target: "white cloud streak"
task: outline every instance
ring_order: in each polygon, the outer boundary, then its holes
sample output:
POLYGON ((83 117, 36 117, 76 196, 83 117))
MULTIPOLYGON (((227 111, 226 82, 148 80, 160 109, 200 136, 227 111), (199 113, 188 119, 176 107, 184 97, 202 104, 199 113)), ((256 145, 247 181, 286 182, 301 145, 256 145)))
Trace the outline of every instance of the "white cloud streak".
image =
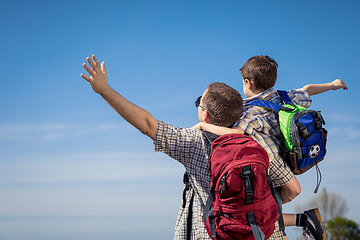
POLYGON ((178 175, 179 171, 183 171, 183 167, 165 155, 152 152, 145 153, 127 152, 113 152, 111 153, 81 153, 53 155, 49 154, 44 155, 14 156, 7 159, 0 166, 0 183, 5 184, 56 183, 64 183, 98 181, 115 181, 124 180, 160 178, 171 178, 178 175))
POLYGON ((340 127, 332 128, 328 129, 328 138, 330 141, 337 142, 351 142, 356 140, 360 140, 360 130, 358 127, 352 126, 343 126, 345 127, 340 127))
POLYGON ((124 126, 121 123, 117 124, 111 124, 107 123, 94 125, 90 124, 85 124, 81 123, 77 124, 55 123, 45 123, 43 124, 27 124, 5 125, 0 125, 0 142, 13 141, 30 141, 37 140, 44 141, 62 139, 84 136, 90 134, 106 132, 117 129, 124 126))

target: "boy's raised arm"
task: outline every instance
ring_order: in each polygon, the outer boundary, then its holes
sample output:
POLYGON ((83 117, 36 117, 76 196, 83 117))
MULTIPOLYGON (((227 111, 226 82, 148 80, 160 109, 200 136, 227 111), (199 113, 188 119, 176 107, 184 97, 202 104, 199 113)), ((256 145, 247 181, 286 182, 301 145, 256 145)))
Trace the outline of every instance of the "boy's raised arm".
POLYGON ((346 85, 342 80, 338 79, 335 80, 329 83, 319 84, 309 84, 303 87, 303 89, 307 91, 309 94, 310 95, 314 95, 325 92, 331 90, 336 90, 342 88, 345 90, 347 90, 348 89, 346 85))
POLYGON ((157 121, 150 113, 127 100, 108 85, 107 80, 107 74, 104 62, 100 65, 94 54, 91 60, 88 56, 87 60, 90 66, 91 67, 87 66, 84 62, 83 66, 90 76, 82 74, 81 75, 85 80, 89 82, 94 91, 102 96, 114 110, 118 112, 125 120, 135 127, 144 134, 148 136, 154 140, 157 126, 157 121))

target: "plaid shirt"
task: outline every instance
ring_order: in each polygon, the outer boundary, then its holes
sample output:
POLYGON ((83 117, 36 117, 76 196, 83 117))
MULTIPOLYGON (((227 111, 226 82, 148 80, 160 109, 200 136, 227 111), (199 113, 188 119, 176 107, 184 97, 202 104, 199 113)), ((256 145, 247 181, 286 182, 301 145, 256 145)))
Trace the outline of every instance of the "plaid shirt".
MULTIPOLYGON (((242 116, 234 126, 239 127, 252 137, 268 152, 270 161, 269 172, 275 188, 284 185, 289 182, 294 176, 289 167, 287 166, 279 155, 281 149, 283 139, 278 121, 278 114, 273 111, 259 107, 246 104, 254 100, 265 100, 282 105, 282 101, 278 93, 272 88, 250 98, 244 99, 244 107, 242 116)), ((287 92, 292 101, 297 104, 307 108, 311 105, 311 99, 308 93, 303 89, 298 89, 294 90, 291 90, 287 92)))
MULTIPOLYGON (((185 201, 185 206, 183 207, 184 202, 182 202, 178 215, 178 216, 175 228, 174 240, 182 240, 186 239, 187 233, 187 220, 189 212, 189 208, 191 199, 193 196, 193 209, 191 239, 202 240, 210 240, 202 219, 203 215, 203 209, 209 195, 211 178, 208 172, 208 158, 210 151, 210 143, 204 140, 202 133, 198 130, 186 128, 176 128, 168 124, 158 120, 158 124, 154 141, 155 151, 161 151, 183 164, 189 176, 189 179, 193 188, 191 188, 186 192, 185 201)), ((283 239, 283 233, 279 230, 278 221, 275 224, 275 231, 269 239, 278 240, 283 239)))
POLYGON ((192 217, 191 234, 191 239, 202 240, 210 239, 206 230, 202 219, 203 215, 203 209, 206 203, 210 190, 210 185, 211 179, 208 170, 208 155, 210 152, 210 144, 204 140, 202 133, 199 130, 186 128, 176 128, 159 120, 154 141, 155 151, 161 151, 183 164, 188 174, 190 183, 192 187, 186 192, 185 202, 185 206, 181 205, 176 223, 174 239, 177 240, 181 240, 186 239, 187 229, 187 219, 189 211, 190 200, 193 196, 193 205, 192 209, 193 213, 192 217))

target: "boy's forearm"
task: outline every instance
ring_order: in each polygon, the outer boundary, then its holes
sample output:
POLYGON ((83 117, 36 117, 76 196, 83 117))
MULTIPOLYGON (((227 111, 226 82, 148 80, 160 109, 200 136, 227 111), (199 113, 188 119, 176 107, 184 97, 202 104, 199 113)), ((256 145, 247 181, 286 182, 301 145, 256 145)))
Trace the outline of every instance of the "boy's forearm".
POLYGON ((100 94, 116 112, 124 118, 128 122, 144 134, 148 136, 154 140, 157 126, 157 121, 150 113, 136 105, 132 103, 126 99, 112 88, 108 88, 108 89, 100 94))
POLYGON ((309 95, 314 95, 325 92, 331 90, 336 90, 342 88, 345 90, 347 90, 348 89, 346 85, 342 80, 338 79, 335 80, 329 83, 319 84, 309 84, 303 87, 303 89, 307 91, 309 95))
POLYGON ((325 83, 323 84, 309 84, 303 87, 303 89, 307 91, 309 95, 314 95, 328 91, 332 89, 332 84, 330 83, 325 83))
POLYGON ((296 196, 300 194, 301 190, 301 187, 296 177, 294 176, 291 181, 281 187, 281 193, 283 204, 284 204, 293 200, 296 196))

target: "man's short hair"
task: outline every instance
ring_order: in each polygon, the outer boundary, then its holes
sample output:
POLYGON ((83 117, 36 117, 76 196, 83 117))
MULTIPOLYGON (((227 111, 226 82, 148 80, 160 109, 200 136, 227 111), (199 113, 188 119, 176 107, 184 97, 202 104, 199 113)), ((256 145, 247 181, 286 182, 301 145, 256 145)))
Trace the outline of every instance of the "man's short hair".
POLYGON ((224 83, 219 82, 215 82, 208 85, 207 91, 203 99, 203 104, 204 108, 208 111, 210 120, 212 124, 220 126, 229 127, 233 125, 242 115, 243 104, 243 100, 239 92, 233 88, 224 83))
POLYGON ((277 77, 277 69, 278 65, 275 60, 267 56, 261 55, 257 55, 247 60, 247 61, 240 70, 242 75, 243 79, 247 79, 252 81, 255 86, 256 90, 261 90, 263 91, 273 87, 275 84, 277 77))

